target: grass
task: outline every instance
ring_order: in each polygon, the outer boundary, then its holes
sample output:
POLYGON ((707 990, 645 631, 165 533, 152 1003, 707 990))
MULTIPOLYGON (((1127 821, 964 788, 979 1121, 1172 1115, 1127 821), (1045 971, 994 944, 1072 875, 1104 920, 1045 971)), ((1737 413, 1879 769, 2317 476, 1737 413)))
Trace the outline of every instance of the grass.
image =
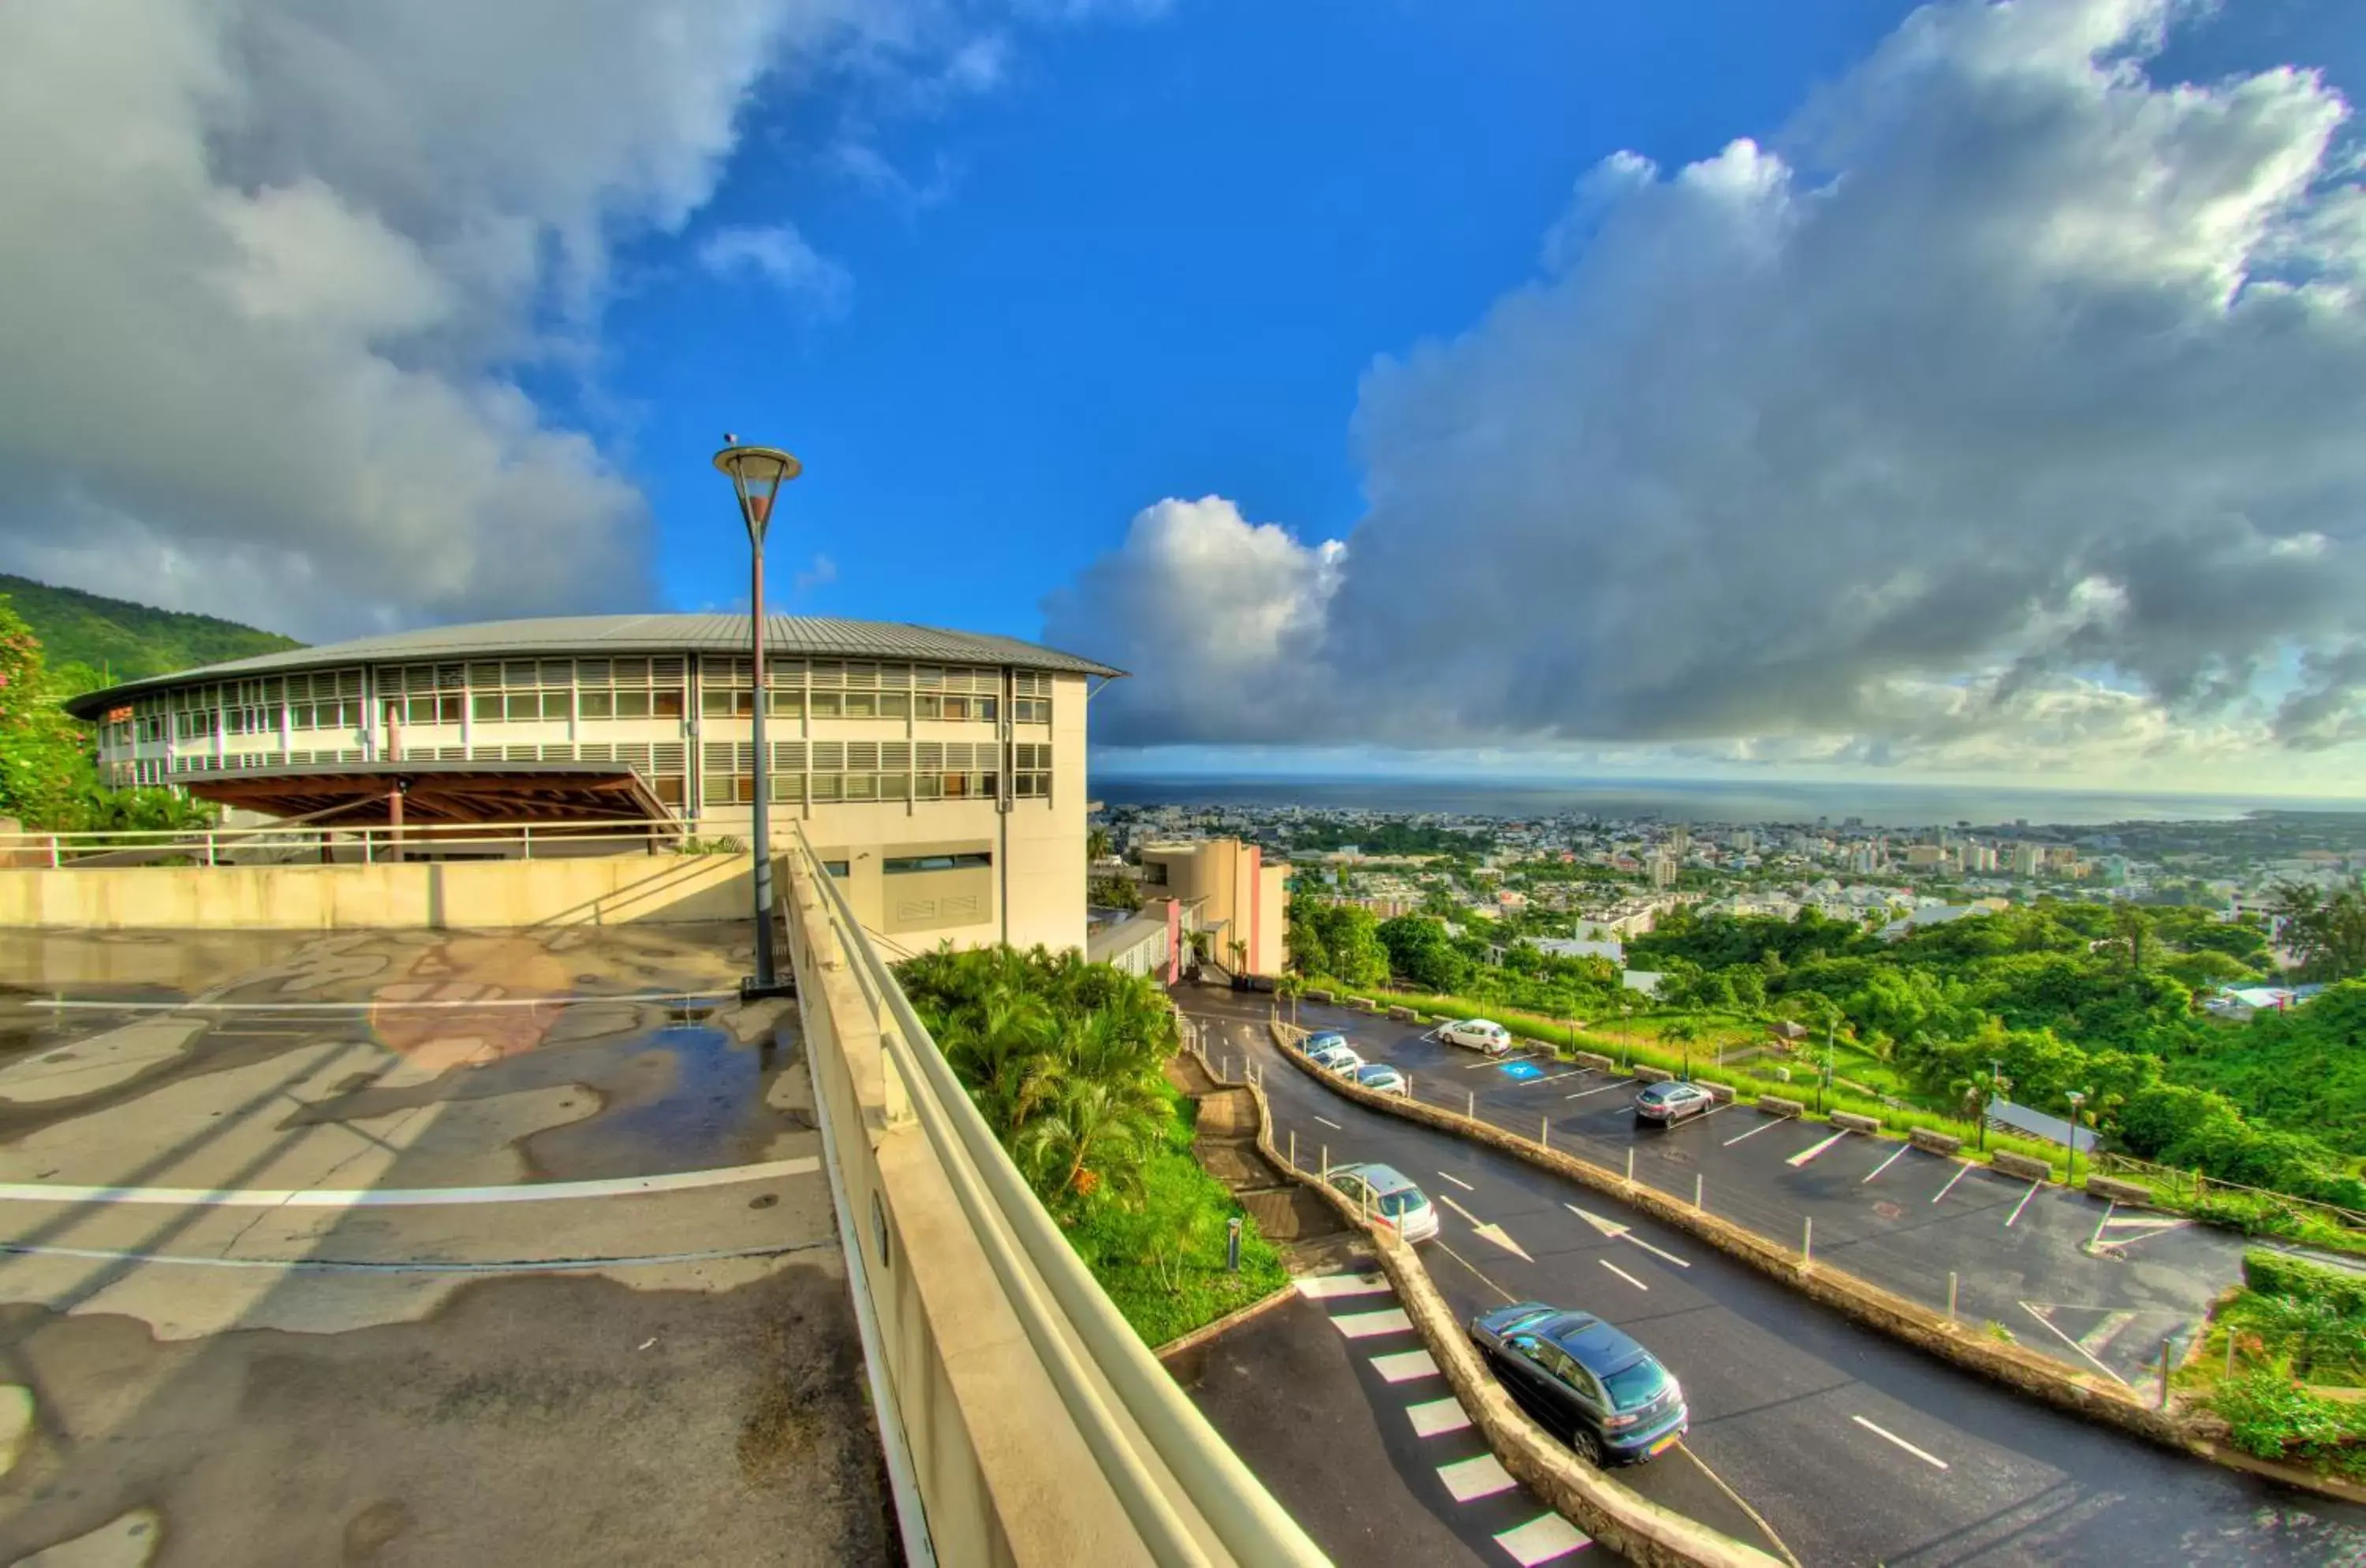
POLYGON ((1199 1166, 1191 1153, 1197 1103, 1169 1087, 1166 1091, 1171 1114, 1163 1143, 1143 1165, 1141 1192, 1128 1201, 1111 1200, 1092 1204, 1065 1229, 1070 1244, 1146 1344, 1159 1346, 1256 1301, 1288 1282, 1279 1252, 1262 1235, 1225 1188, 1199 1166), (1226 1221, 1244 1217, 1239 1272, 1226 1270, 1226 1221))

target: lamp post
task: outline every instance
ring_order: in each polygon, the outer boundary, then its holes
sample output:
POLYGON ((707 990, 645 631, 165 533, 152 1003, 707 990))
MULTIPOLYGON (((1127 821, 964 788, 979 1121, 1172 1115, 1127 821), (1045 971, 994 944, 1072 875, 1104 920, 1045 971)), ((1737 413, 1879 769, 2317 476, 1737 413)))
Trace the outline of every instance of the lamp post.
POLYGON ((740 983, 742 1000, 790 994, 794 987, 781 983, 776 972, 772 922, 774 901, 769 836, 769 755, 766 737, 767 700, 764 658, 766 629, 763 599, 763 546, 779 487, 801 474, 801 464, 794 456, 774 447, 739 445, 736 435, 726 434, 727 446, 714 457, 715 467, 731 479, 751 548, 750 580, 753 778, 752 830, 756 973, 740 983))
POLYGON ((2067 1096, 2071 1110, 2069 1138, 2068 1185, 2076 1186, 2076 1166, 2078 1151, 2077 1135, 2079 1129, 2080 1110, 2087 1098, 2084 1092, 2071 1089, 2067 1096))

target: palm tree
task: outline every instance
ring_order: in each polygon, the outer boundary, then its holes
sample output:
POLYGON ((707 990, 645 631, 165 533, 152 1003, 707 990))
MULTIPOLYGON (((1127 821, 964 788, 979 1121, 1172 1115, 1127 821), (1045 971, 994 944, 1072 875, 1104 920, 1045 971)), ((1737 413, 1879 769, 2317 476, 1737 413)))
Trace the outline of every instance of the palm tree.
POLYGON ((1677 1042, 1683 1048, 1683 1077, 1688 1081, 1691 1077, 1690 1056, 1691 1045, 1706 1032, 1705 1025, 1696 1018, 1688 1015, 1679 1017, 1662 1027, 1661 1036, 1662 1040, 1677 1042))
POLYGON ((1096 826, 1087 829, 1087 847, 1088 863, 1097 863, 1108 857, 1110 852, 1111 840, 1106 828, 1096 826))
POLYGON ((1040 1192, 1049 1199, 1087 1198, 1105 1187, 1113 1191, 1129 1191, 1139 1186, 1141 1166, 1155 1133, 1155 1097, 1137 1085, 1081 1078, 1069 1082, 1020 1138, 1016 1156, 1040 1192))

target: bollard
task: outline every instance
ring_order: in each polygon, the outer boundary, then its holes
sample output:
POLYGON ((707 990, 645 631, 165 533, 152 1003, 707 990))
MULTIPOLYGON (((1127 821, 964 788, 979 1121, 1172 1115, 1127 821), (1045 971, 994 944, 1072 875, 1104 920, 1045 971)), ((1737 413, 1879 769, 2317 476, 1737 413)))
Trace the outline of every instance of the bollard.
POLYGON ((1812 1260, 1812 1217, 1808 1216, 1803 1220, 1802 1268, 1811 1265, 1812 1260))
POLYGON ((1321 1177, 1327 1182, 1329 1170, 1327 1145, 1321 1146, 1320 1152, 1321 1170, 1321 1177))
POLYGON ((1705 1173, 1696 1173, 1695 1205, 1696 1212, 1701 1212, 1704 1208, 1705 1173))
POLYGON ((1630 1186, 1635 1182, 1634 1165, 1635 1152, 1632 1146, 1627 1151, 1626 1170, 1626 1181, 1630 1186))
POLYGON ((1475 1089, 1467 1092, 1466 1118, 1475 1121, 1475 1089))
POLYGON ((1951 1325, 1955 1322, 1957 1314, 1958 1279, 1956 1272, 1950 1271, 1948 1288, 1948 1318, 1951 1325))
POLYGON ((1411 1102, 1414 1098, 1414 1081, 1409 1074, 1403 1076, 1403 1094, 1411 1102))
POLYGON ((1296 1134, 1293 1127, 1289 1134, 1289 1147, 1288 1163, 1293 1171, 1299 1168, 1296 1155, 1296 1134))
POLYGON ((1228 1220, 1227 1258, 1227 1270, 1235 1274, 1239 1271, 1242 1231, 1242 1218, 1236 1214, 1228 1220))
POLYGON ((1540 1148, 1549 1148, 1549 1117, 1540 1118, 1540 1127, 1539 1145, 1540 1148))

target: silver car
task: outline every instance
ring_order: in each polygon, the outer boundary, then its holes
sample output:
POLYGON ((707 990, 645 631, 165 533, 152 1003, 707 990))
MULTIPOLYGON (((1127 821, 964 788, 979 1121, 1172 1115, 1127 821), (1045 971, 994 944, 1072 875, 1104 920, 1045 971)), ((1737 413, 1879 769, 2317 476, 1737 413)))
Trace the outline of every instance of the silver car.
POLYGON ((1436 1211, 1418 1187, 1392 1167, 1376 1163, 1357 1163, 1330 1167, 1328 1183, 1353 1201, 1374 1224, 1393 1228, 1406 1242, 1417 1242, 1437 1236, 1440 1227, 1436 1211))

